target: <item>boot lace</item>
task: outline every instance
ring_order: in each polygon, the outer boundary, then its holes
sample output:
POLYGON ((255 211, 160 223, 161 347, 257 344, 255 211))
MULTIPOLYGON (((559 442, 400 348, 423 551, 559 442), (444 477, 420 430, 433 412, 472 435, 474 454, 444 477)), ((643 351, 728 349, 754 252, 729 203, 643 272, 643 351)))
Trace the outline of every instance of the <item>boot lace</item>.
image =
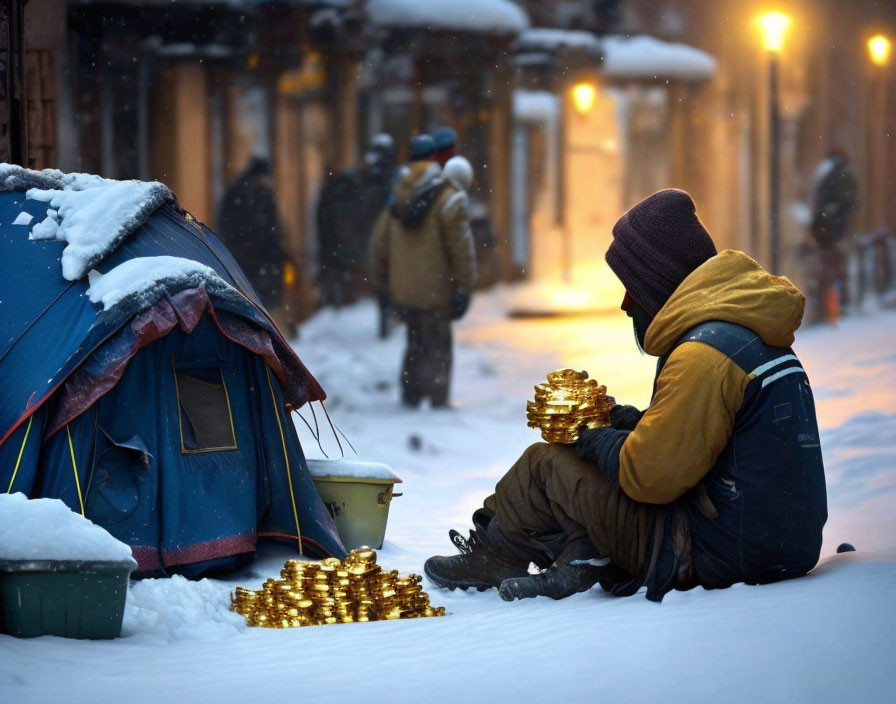
POLYGON ((469 554, 483 547, 483 543, 477 534, 475 529, 471 530, 468 538, 465 538, 457 531, 452 528, 449 532, 449 537, 451 541, 461 554, 469 554))

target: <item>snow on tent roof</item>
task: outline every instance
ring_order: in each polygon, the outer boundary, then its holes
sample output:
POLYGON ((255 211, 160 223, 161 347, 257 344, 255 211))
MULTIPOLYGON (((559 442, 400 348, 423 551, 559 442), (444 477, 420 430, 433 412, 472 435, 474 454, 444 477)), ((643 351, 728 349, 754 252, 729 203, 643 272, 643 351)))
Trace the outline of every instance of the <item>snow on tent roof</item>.
POLYGON ((600 56, 601 46, 597 36, 587 31, 539 27, 526 30, 514 41, 514 51, 521 52, 537 51, 556 52, 563 50, 577 50, 586 52, 595 56, 600 56))
POLYGON ((664 79, 703 80, 711 78, 716 70, 716 60, 707 53, 685 44, 667 42, 647 36, 620 37, 605 37, 602 41, 604 58, 601 68, 603 74, 611 78, 628 79, 664 79))
POLYGON ((109 309, 125 299, 133 297, 157 298, 156 294, 170 289, 175 283, 183 287, 197 287, 202 285, 208 288, 231 288, 210 267, 195 261, 180 257, 161 255, 162 256, 138 257, 125 261, 103 275, 94 270, 89 272, 90 287, 87 292, 91 301, 96 304, 102 304, 103 309, 109 309))
POLYGON ((76 173, 67 174, 51 169, 38 172, 3 163, 0 167, 0 192, 26 190, 25 198, 50 204, 46 216, 31 229, 30 239, 63 241, 68 243, 62 253, 62 272, 65 279, 75 281, 84 277, 88 271, 116 249, 119 244, 133 233, 161 206, 176 201, 167 187, 158 182, 116 181, 93 175, 76 173))
POLYGON ((449 30, 516 35, 529 27, 529 20, 524 10, 509 0, 369 0, 367 7, 368 15, 374 24, 389 27, 424 27, 431 30, 449 30))

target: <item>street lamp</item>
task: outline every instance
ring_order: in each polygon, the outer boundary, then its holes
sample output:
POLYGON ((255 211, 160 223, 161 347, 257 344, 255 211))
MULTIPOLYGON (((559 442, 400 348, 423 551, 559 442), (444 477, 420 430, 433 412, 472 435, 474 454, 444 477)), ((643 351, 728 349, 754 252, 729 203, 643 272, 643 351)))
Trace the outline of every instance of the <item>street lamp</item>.
POLYGON ((780 122, 778 78, 778 56, 782 50, 785 36, 792 22, 788 16, 778 12, 770 12, 759 16, 758 21, 762 30, 764 47, 769 57, 769 115, 770 119, 769 180, 769 234, 771 273, 777 273, 779 264, 780 181, 779 166, 780 122))
POLYGON ((560 226, 561 264, 563 278, 568 284, 572 279, 573 245, 567 211, 567 169, 571 160, 566 151, 569 147, 574 129, 584 127, 588 122, 587 118, 597 103, 597 89, 595 83, 582 74, 573 85, 566 84, 563 88, 564 93, 568 90, 568 98, 562 101, 562 120, 560 129, 561 166, 559 170, 557 188, 557 221, 560 226), (569 102, 580 117, 575 124, 570 118, 569 102))
POLYGON ((889 39, 881 34, 877 34, 868 40, 868 48, 870 58, 873 64, 880 67, 884 67, 888 64, 891 51, 891 43, 889 39))
POLYGON ((887 179, 887 143, 886 132, 887 110, 887 77, 885 72, 891 53, 891 41, 883 34, 877 34, 868 39, 867 46, 870 60, 877 70, 871 80, 876 84, 875 95, 872 99, 873 108, 870 113, 874 116, 873 139, 874 147, 870 155, 872 167, 871 176, 874 197, 871 204, 872 227, 886 226, 888 222, 887 179))
POLYGON ((573 86, 571 92, 573 104, 577 112, 582 115, 588 114, 594 106, 596 98, 596 89, 591 83, 585 82, 580 82, 573 86))

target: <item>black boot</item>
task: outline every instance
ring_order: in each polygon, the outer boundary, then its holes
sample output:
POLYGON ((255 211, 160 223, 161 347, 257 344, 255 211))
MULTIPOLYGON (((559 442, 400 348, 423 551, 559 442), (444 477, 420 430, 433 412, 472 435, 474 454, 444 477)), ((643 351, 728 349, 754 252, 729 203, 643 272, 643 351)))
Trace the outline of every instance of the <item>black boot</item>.
POLYGON ((500 585, 510 579, 527 575, 528 563, 524 565, 499 552, 481 540, 474 529, 467 540, 454 530, 450 532, 452 541, 462 554, 451 556, 433 556, 424 563, 424 572, 430 580, 439 585, 451 589, 460 588, 465 590, 472 587, 480 591, 500 585))
POLYGON ((611 572, 615 573, 617 569, 608 558, 597 558, 595 549, 588 539, 583 539, 568 545, 554 563, 546 570, 538 574, 512 577, 502 582, 499 588, 499 595, 506 601, 543 596, 560 599, 588 590, 611 572))

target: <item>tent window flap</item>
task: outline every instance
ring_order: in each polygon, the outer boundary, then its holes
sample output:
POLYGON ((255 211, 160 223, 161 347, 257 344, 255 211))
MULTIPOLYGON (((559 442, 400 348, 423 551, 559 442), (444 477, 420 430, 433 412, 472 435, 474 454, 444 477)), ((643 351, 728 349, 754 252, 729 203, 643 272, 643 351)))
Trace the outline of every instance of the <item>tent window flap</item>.
POLYGON ((227 390, 222 371, 219 367, 193 367, 189 368, 175 368, 175 376, 179 410, 179 419, 182 453, 217 451, 237 449, 232 413, 227 390))

